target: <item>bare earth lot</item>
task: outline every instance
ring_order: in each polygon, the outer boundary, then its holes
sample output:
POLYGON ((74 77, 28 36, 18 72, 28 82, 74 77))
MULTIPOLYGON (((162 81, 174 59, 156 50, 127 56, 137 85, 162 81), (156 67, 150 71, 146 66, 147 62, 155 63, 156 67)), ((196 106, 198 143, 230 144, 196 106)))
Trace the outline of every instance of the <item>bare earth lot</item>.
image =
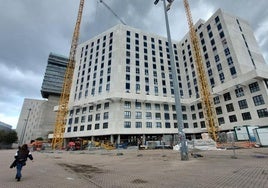
POLYGON ((253 148, 251 149, 240 149, 235 151, 237 159, 233 159, 234 154, 232 150, 202 151, 197 152, 204 157, 198 158, 190 157, 189 161, 180 161, 180 155, 177 151, 169 150, 116 150, 108 151, 104 150, 86 151, 55 151, 33 152, 34 162, 28 161, 22 172, 22 178, 21 182, 15 182, 15 170, 8 167, 13 160, 13 156, 16 150, 0 150, 0 188, 7 188, 88 188, 100 187, 115 188, 126 188, 130 187, 159 188, 217 188, 268 188, 268 148, 253 148))

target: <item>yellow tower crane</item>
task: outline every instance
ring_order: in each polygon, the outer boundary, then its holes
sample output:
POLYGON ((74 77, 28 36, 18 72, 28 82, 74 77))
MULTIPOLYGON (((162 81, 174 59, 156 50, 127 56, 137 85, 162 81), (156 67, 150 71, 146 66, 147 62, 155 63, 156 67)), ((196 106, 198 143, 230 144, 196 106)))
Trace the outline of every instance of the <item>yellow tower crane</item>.
POLYGON ((59 103, 56 119, 53 137, 52 142, 52 149, 61 149, 63 145, 63 137, 65 130, 66 120, 68 112, 68 106, 70 93, 75 65, 75 59, 76 51, 78 43, 80 26, 84 4, 84 0, 80 0, 79 10, 73 35, 72 40, 69 56, 69 60, 67 66, 63 83, 63 86, 60 98, 59 103))
POLYGON ((194 54, 195 63, 197 71, 198 78, 201 98, 204 114, 206 121, 206 125, 208 132, 209 136, 215 141, 219 140, 218 139, 218 123, 216 120, 216 114, 214 104, 212 99, 212 95, 211 90, 209 86, 203 62, 202 63, 202 58, 200 48, 198 42, 197 35, 194 26, 192 18, 189 4, 188 0, 183 0, 184 4, 184 6, 187 18, 190 32, 190 37, 193 48, 194 54))

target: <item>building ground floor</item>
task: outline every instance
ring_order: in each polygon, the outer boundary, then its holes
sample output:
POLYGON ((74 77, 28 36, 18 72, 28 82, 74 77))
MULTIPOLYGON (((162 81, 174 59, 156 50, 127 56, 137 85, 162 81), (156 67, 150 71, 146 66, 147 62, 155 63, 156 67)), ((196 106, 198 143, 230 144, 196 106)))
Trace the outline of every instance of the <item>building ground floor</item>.
MULTIPOLYGON (((175 145, 178 144, 179 140, 178 133, 173 133, 175 134, 127 134, 105 135, 96 135, 92 136, 92 135, 81 137, 73 137, 65 138, 64 141, 64 147, 67 148, 69 143, 74 143, 78 145, 77 149, 84 149, 94 145, 93 143, 98 143, 102 144, 111 145, 115 147, 116 148, 125 148, 133 146, 150 146, 154 148, 171 148, 175 145)), ((197 133, 193 134, 187 134, 185 135, 187 140, 197 139, 201 139, 202 137, 202 133, 197 133)))
MULTIPOLYGON (((102 145, 106 147, 111 146, 114 148, 112 149, 119 148, 136 147, 143 146, 155 148, 171 148, 179 143, 180 139, 177 131, 172 133, 136 133, 114 134, 109 134, 89 135, 91 134, 83 135, 76 135, 78 134, 68 135, 68 134, 64 136, 64 143, 63 147, 68 148, 71 142, 76 150, 85 149, 90 149, 90 147, 94 147, 102 145)), ((218 134, 218 143, 224 143, 228 141, 227 137, 228 137, 229 133, 233 133, 234 137, 234 141, 239 141, 237 134, 239 133, 234 129, 227 130, 221 130, 218 134)), ((200 139, 209 138, 209 137, 206 131, 201 131, 203 132, 199 132, 193 133, 185 132, 185 137, 187 141, 190 141, 200 139)), ((262 126, 257 126, 246 125, 242 126, 236 126, 236 128, 245 127, 249 127, 255 128, 257 127, 262 128, 262 126)), ((243 134, 252 134, 248 130, 247 132, 243 132, 243 134)), ((48 138, 52 140, 53 136, 52 135, 48 138)))

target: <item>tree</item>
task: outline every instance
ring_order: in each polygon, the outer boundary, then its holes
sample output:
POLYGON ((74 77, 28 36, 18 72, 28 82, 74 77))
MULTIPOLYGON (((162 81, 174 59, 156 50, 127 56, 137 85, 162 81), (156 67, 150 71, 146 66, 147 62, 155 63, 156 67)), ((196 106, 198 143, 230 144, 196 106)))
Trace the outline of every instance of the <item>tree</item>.
POLYGON ((5 134, 5 131, 4 130, 0 130, 0 142, 1 144, 4 140, 5 135, 4 137, 5 134))
POLYGON ((18 139, 17 132, 13 130, 10 131, 0 130, 0 143, 9 144, 11 144, 17 141, 18 139))
POLYGON ((45 140, 41 137, 36 138, 37 141, 41 141, 45 140))
POLYGON ((6 142, 11 144, 17 141, 18 139, 17 132, 13 130, 11 132, 10 130, 7 134, 6 138, 6 142))

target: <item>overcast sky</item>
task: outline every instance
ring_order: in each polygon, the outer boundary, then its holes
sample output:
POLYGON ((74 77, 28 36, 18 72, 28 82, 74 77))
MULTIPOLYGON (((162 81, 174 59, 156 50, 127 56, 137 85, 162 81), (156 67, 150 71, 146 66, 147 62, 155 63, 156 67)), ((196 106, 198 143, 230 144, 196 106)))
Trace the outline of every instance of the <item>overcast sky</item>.
MULTIPOLYGON (((79 6, 79 0, 0 0, 0 98, 0 121, 11 125, 16 128, 24 98, 41 99, 40 91, 49 53, 52 52, 63 55, 67 57, 69 53, 71 40, 79 6)), ((206 20, 219 8, 227 12, 235 15, 248 21, 252 27, 266 61, 268 62, 268 0, 189 0, 190 5, 194 22, 201 18, 206 20)), ((156 7, 153 0, 104 0, 128 25, 148 32, 166 36, 163 8, 161 0, 156 7)), ((85 0, 85 4, 81 26, 80 35, 80 42, 83 42, 121 22, 109 12, 109 10, 96 0, 85 0)), ((175 0, 169 13, 171 35, 173 40, 179 40, 188 32, 188 27, 182 0, 175 0)))

